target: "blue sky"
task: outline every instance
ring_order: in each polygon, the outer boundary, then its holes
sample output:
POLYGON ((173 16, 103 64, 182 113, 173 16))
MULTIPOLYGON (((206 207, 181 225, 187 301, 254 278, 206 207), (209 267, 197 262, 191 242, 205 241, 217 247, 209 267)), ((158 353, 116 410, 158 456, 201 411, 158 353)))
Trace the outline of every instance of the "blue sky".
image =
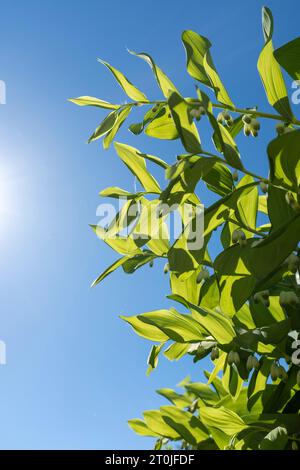
MULTIPOLYGON (((105 68, 96 62, 97 56, 107 60, 121 70, 151 98, 161 98, 150 71, 143 62, 127 54, 126 48, 149 52, 186 96, 193 94, 194 84, 185 71, 185 57, 180 38, 181 30, 192 29, 210 38, 214 46, 212 52, 218 69, 234 101, 242 106, 260 105, 261 109, 269 110, 256 69, 256 63, 263 41, 261 30, 261 2, 219 1, 210 2, 166 0, 162 2, 74 0, 16 1, 2 3, 0 25, 0 77, 7 85, 7 104, 0 107, 0 300, 0 337, 7 345, 7 365, 0 367, 1 398, 0 405, 0 448, 5 449, 134 449, 151 447, 153 441, 138 437, 127 428, 126 419, 140 416, 142 411, 165 403, 153 392, 159 387, 172 387, 190 373, 194 381, 202 377, 202 366, 187 359, 175 364, 161 359, 159 367, 149 378, 145 376, 147 354, 151 345, 138 337, 117 316, 132 315, 169 305, 165 298, 169 283, 158 265, 153 271, 146 267, 131 277, 118 271, 95 289, 90 289, 90 283, 106 266, 116 259, 116 255, 95 238, 87 224, 95 222, 99 190, 112 185, 132 189, 132 177, 112 150, 104 152, 99 142, 86 146, 86 139, 104 116, 101 110, 76 108, 66 98, 88 94, 114 102, 123 102, 126 97, 105 68)), ((298 2, 271 0, 267 3, 275 15, 275 42, 278 46, 299 35, 298 2)), ((275 133, 272 127, 264 123, 260 139, 238 139, 247 167, 266 172, 265 146, 275 133)), ((117 139, 170 161, 182 150, 179 142, 167 144, 145 137, 135 138, 124 127, 117 139)), ((202 139, 210 138, 204 129, 202 139)))

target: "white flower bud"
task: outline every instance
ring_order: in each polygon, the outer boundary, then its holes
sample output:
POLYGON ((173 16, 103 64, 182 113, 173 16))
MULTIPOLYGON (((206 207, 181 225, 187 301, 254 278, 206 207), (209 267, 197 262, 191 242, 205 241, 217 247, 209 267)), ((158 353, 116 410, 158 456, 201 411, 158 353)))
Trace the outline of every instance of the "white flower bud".
POLYGON ((252 119, 251 115, 247 114, 245 114, 244 116, 243 114, 242 120, 244 124, 248 124, 249 125, 251 123, 252 119))
POLYGON ((165 274, 169 273, 170 267, 169 268, 169 263, 166 263, 164 267, 164 274, 165 274))
POLYGON ((249 125, 247 124, 245 124, 244 127, 244 135, 248 137, 248 135, 249 137, 251 133, 251 129, 249 125))

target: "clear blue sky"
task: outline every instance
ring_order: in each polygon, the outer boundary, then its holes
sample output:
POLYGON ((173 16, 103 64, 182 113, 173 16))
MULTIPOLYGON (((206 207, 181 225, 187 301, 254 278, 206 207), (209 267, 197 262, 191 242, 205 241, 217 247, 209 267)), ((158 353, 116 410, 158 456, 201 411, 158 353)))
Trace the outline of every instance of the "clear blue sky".
MULTIPOLYGON (((99 190, 111 185, 132 189, 132 178, 111 149, 105 153, 99 143, 88 146, 84 142, 103 116, 102 110, 80 109, 67 102, 67 98, 87 94, 115 102, 127 99, 106 69, 95 61, 99 56, 119 68, 151 97, 161 97, 150 71, 143 62, 127 54, 126 48, 149 52, 185 94, 193 94, 193 81, 185 72, 185 57, 180 38, 182 29, 192 29, 211 38, 216 65, 234 101, 244 106, 258 105, 269 110, 256 69, 256 63, 263 41, 261 30, 261 2, 221 1, 208 2, 171 0, 146 2, 137 1, 65 0, 16 0, 1 4, 0 33, 0 78, 7 84, 7 104, 0 107, 0 192, 7 202, 1 202, 0 233, 0 338, 7 344, 7 365, 0 367, 1 398, 0 403, 0 445, 1 449, 64 448, 74 449, 107 448, 131 449, 151 447, 153 441, 138 437, 127 428, 126 419, 140 416, 142 410, 159 406, 165 401, 153 392, 160 387, 172 387, 190 372, 194 381, 202 377, 201 364, 193 365, 190 359, 174 364, 161 359, 158 370, 147 379, 145 363, 150 344, 138 337, 117 316, 121 314, 131 315, 167 306, 168 283, 160 268, 140 270, 134 277, 117 272, 96 289, 89 289, 90 282, 117 256, 94 237, 87 224, 95 222, 99 190)), ((268 4, 275 16, 275 42, 278 46, 299 35, 299 6, 297 1, 270 0, 268 4)), ((169 145, 144 137, 138 139, 123 128, 118 139, 171 161, 181 148, 178 142, 169 145)), ((248 167, 258 166, 265 172, 265 146, 273 131, 264 125, 262 135, 257 141, 238 140, 248 167)))

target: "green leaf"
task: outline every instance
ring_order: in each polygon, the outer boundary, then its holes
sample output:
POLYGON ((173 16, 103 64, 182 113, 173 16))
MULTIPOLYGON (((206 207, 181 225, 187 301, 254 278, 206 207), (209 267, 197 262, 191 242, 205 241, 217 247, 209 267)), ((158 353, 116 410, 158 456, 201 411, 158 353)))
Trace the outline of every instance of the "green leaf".
POLYGON ((300 79, 300 36, 299 38, 294 39, 278 49, 274 51, 274 56, 279 64, 287 71, 292 78, 296 80, 300 79))
POLYGON ((182 297, 176 295, 172 295, 167 297, 178 302, 182 304, 193 311, 194 317, 200 325, 206 329, 206 330, 218 343, 226 345, 226 344, 230 344, 236 335, 233 325, 232 320, 226 317, 222 314, 213 310, 208 309, 199 307, 193 304, 182 297), (197 316, 195 315, 197 312, 197 316))
POLYGON ((150 430, 159 435, 168 438, 177 440, 181 437, 179 433, 171 426, 167 423, 162 412, 158 410, 150 410, 143 413, 144 418, 147 426, 150 430))
POLYGON ((268 194, 267 203, 268 213, 272 227, 272 231, 278 228, 283 224, 286 223, 293 218, 295 213, 291 207, 288 204, 286 200, 286 191, 282 189, 272 185, 270 185, 268 189, 268 194))
POLYGON ((212 372, 209 377, 207 384, 209 385, 214 383, 215 379, 216 379, 218 374, 223 368, 225 364, 226 358, 226 354, 223 352, 222 351, 219 357, 215 362, 215 366, 212 372))
POLYGON ((115 142, 114 145, 118 155, 125 164, 129 169, 137 178, 146 191, 157 193, 161 192, 160 188, 157 182, 151 174, 147 170, 145 159, 140 156, 140 152, 135 148, 125 144, 115 142))
POLYGON ((125 273, 130 274, 134 273, 136 270, 153 260, 157 257, 155 254, 148 252, 144 252, 140 254, 138 254, 128 259, 123 265, 123 269, 125 273))
POLYGON ((178 93, 173 91, 169 96, 168 102, 174 122, 183 145, 186 150, 191 153, 197 153, 201 152, 200 138, 198 133, 197 128, 190 114, 189 109, 190 109, 186 101, 178 93))
POLYGON ((106 277, 113 272, 118 268, 124 264, 129 258, 125 256, 122 257, 115 262, 108 268, 93 282, 91 287, 93 287, 100 283, 106 277))
POLYGON ((115 198, 120 199, 118 198, 134 199, 138 199, 142 196, 148 193, 146 192, 131 193, 118 187, 108 187, 100 192, 99 195, 103 197, 108 197, 115 198))
POLYGON ((218 429, 222 429, 223 432, 228 435, 231 436, 240 432, 249 427, 236 413, 224 407, 217 408, 207 407, 203 407, 200 411, 200 415, 203 422, 208 428, 212 427, 218 429))
POLYGON ((288 441, 287 431, 284 427, 278 426, 268 433, 261 442, 260 447, 261 450, 284 450, 288 441))
MULTIPOLYGON (((140 315, 131 317, 120 316, 120 318, 130 324, 136 333, 141 336, 149 340, 157 342, 166 342, 169 338, 167 334, 166 334, 159 328, 153 324, 147 323, 143 320, 140 315)), ((157 316, 162 316, 162 317, 166 314, 167 310, 161 310, 150 313, 155 313, 157 316)))
POLYGON ((209 49, 204 57, 203 61, 203 65, 206 73, 209 78, 212 85, 214 89, 216 97, 219 102, 228 106, 232 108, 234 105, 229 96, 226 89, 221 80, 216 69, 214 64, 209 49))
POLYGON ((268 153, 270 165, 270 174, 271 180, 274 185, 283 186, 297 193, 300 186, 300 161, 299 157, 300 137, 300 131, 296 130, 285 134, 274 139, 268 146, 268 153))
POLYGON ((157 367, 158 361, 158 357, 161 350, 164 344, 163 343, 159 345, 153 345, 150 351, 147 362, 148 366, 149 366, 147 370, 147 376, 149 376, 152 371, 157 367))
POLYGON ((176 127, 172 118, 169 106, 164 106, 161 111, 147 126, 145 130, 145 134, 151 137, 160 139, 165 140, 173 140, 177 139, 179 135, 176 127))
POLYGON ((238 148, 231 134, 227 128, 221 124, 219 124, 213 115, 209 113, 208 117, 215 131, 213 135, 213 140, 215 144, 216 148, 219 152, 223 153, 225 160, 232 166, 237 169, 243 170, 243 167, 238 148))
POLYGON ((225 216, 228 217, 236 210, 238 201, 241 196, 247 196, 248 192, 252 191, 253 187, 259 183, 255 182, 245 186, 243 186, 235 190, 206 209, 204 215, 205 228, 204 232, 204 236, 208 235, 212 231, 220 225, 224 223, 226 219, 225 216))
POLYGON ((207 51, 211 46, 210 41, 206 38, 190 30, 187 30, 182 33, 182 40, 186 51, 187 65, 187 70, 190 75, 195 79, 199 81, 207 86, 211 87, 211 83, 205 71, 203 64, 203 59, 207 51))
POLYGON ((273 29, 273 19, 271 11, 268 8, 264 7, 262 11, 263 16, 263 29, 265 40, 265 45, 259 57, 257 67, 262 80, 269 103, 283 116, 290 121, 293 117, 288 98, 285 84, 280 67, 277 62, 274 56, 274 50, 272 41, 273 29))
POLYGON ((190 315, 185 315, 178 313, 174 308, 169 310, 151 312, 140 315, 138 315, 138 319, 147 324, 152 325, 161 330, 169 338, 174 341, 183 343, 188 342, 199 342, 203 337, 201 328, 198 322, 190 315))
POLYGON ((137 135, 141 134, 147 125, 153 121, 153 119, 154 119, 160 115, 164 106, 162 103, 155 105, 145 113, 144 117, 142 122, 138 123, 130 124, 129 129, 133 134, 137 135))
MULTIPOLYGON (((258 207, 258 191, 257 186, 253 186, 251 191, 247 192, 247 194, 241 196, 238 201, 237 204, 238 220, 240 220, 244 226, 254 229, 256 228, 256 222, 258 207)), ((245 175, 240 181, 237 188, 248 185, 255 182, 252 176, 245 175)), ((252 236, 251 232, 245 231, 247 238, 252 236)))
POLYGON ((176 406, 180 408, 184 408, 190 406, 192 402, 192 399, 186 395, 182 395, 177 393, 172 389, 165 388, 157 390, 157 393, 162 396, 168 400, 176 406))
POLYGON ((163 420, 179 434, 181 438, 192 445, 196 445, 200 442, 208 438, 208 434, 205 428, 199 419, 188 412, 173 406, 164 406, 160 408, 160 409, 163 420))
POLYGON ((132 100, 137 101, 147 102, 148 100, 144 93, 143 93, 136 87, 124 76, 122 72, 119 71, 108 63, 100 59, 97 60, 104 65, 109 69, 125 92, 132 100))
POLYGON ((118 112, 116 111, 111 111, 113 112, 109 113, 99 126, 98 126, 94 132, 90 137, 88 140, 88 143, 97 140, 101 137, 109 132, 114 126, 118 118, 118 112))
POLYGON ((166 358, 171 361, 178 360, 185 355, 188 351, 190 347, 190 343, 184 344, 186 343, 178 343, 174 342, 176 343, 171 344, 163 353, 166 358))
POLYGON ((104 149, 108 149, 116 135, 122 125, 130 113, 132 109, 132 107, 131 106, 127 106, 118 112, 116 121, 113 126, 111 130, 107 133, 103 141, 103 145, 104 149))
POLYGON ((175 86, 172 82, 165 74, 155 63, 150 55, 145 53, 135 53, 134 51, 130 51, 128 52, 144 60, 151 68, 154 74, 158 84, 166 98, 168 97, 170 91, 177 91, 176 87, 175 86))
POLYGON ((81 96, 81 97, 69 99, 69 101, 78 105, 79 106, 92 106, 107 109, 111 109, 115 110, 119 108, 119 105, 113 104, 97 98, 88 96, 81 96))
POLYGON ((209 385, 195 382, 196 383, 190 383, 186 385, 185 386, 185 387, 187 391, 192 393, 201 399, 205 404, 206 405, 215 405, 218 400, 219 399, 217 394, 211 389, 209 385))
POLYGON ((140 419, 132 419, 128 421, 128 423, 129 427, 136 433, 142 436, 154 437, 158 437, 160 435, 156 433, 149 429, 144 421, 140 419))

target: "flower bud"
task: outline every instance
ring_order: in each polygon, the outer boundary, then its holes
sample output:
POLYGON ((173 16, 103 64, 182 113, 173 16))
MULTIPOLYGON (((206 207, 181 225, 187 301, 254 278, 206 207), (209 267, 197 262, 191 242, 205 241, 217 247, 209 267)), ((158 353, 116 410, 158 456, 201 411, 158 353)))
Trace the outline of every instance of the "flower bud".
POLYGON ((282 307, 287 307, 289 306, 297 308, 300 304, 300 302, 299 298, 295 292, 291 291, 281 291, 279 299, 279 302, 282 307))
POLYGON ((248 137, 248 135, 249 137, 251 133, 251 129, 249 125, 247 124, 245 124, 244 127, 244 135, 248 137))
POLYGON ((298 450, 298 445, 296 441, 292 441, 292 450, 298 450))
POLYGON ((200 106, 199 109, 199 111, 201 115, 205 115, 206 113, 206 111, 204 107, 202 106, 200 106))
POLYGON ((251 123, 252 119, 251 115, 247 114, 246 114, 242 116, 242 120, 244 124, 248 124, 249 125, 251 123))
POLYGON ((235 353, 234 351, 230 351, 228 355, 227 361, 229 365, 232 365, 234 362, 235 357, 235 353))
POLYGON ((251 120, 251 126, 253 130, 258 131, 260 130, 260 124, 258 120, 254 118, 254 119, 251 120))
POLYGON ((294 197, 294 196, 291 192, 287 192, 285 196, 287 204, 296 212, 299 212, 300 210, 300 206, 294 197))
POLYGON ((253 361, 254 357, 251 355, 250 354, 247 360, 246 367, 249 373, 253 368, 253 361))
POLYGON ((261 181, 260 183, 260 187, 263 193, 266 194, 268 191, 268 186, 265 182, 261 181))
POLYGON ((271 366, 270 371, 271 377, 273 381, 276 381, 279 376, 279 368, 277 364, 275 363, 277 362, 273 362, 271 366))
POLYGON ((292 253, 286 260, 287 266, 288 266, 288 270, 294 273, 296 273, 298 269, 300 264, 300 262, 299 257, 292 253))
POLYGON ((239 352, 234 352, 234 362, 236 365, 237 367, 240 363, 240 357, 238 353, 239 352))
POLYGON ((258 131, 254 129, 251 129, 251 135, 256 138, 257 136, 258 138, 258 131))
POLYGON ((153 268, 154 264, 154 262, 152 259, 149 264, 149 267, 152 268, 153 268))
POLYGON ((209 271, 205 268, 203 269, 199 272, 199 273, 197 277, 197 281, 196 281, 198 284, 201 283, 202 280, 207 280, 210 276, 209 271))
POLYGON ((283 366, 279 366, 278 369, 278 377, 282 379, 285 383, 287 381, 288 377, 288 375, 286 371, 283 366))
POLYGON ((170 268, 169 267, 169 263, 166 263, 164 267, 164 274, 167 274, 169 272, 170 268))
POLYGON ((232 118, 228 111, 224 111, 223 114, 224 119, 225 121, 229 121, 233 119, 232 118))
POLYGON ((224 115, 223 112, 220 112, 217 117, 217 122, 219 123, 223 123, 224 119, 224 115))
POLYGON ((234 181, 238 181, 239 177, 238 172, 239 171, 235 170, 232 175, 234 181))
POLYGON ((211 360, 213 361, 219 358, 219 351, 218 347, 214 347, 211 352, 211 360))

